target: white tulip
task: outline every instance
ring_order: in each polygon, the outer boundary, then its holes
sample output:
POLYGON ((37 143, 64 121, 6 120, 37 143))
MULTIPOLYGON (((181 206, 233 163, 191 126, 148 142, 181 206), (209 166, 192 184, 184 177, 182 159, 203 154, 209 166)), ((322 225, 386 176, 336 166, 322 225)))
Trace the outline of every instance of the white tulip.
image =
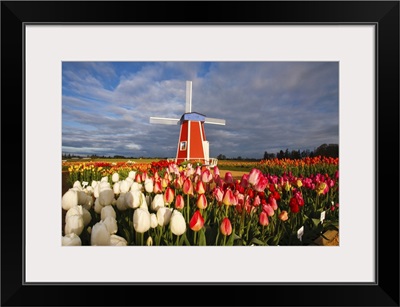
POLYGON ((81 246, 82 244, 80 237, 74 233, 70 233, 62 237, 62 246, 81 246))
POLYGON ((153 199, 151 205, 151 209, 152 211, 156 211, 160 208, 165 206, 164 201, 163 194, 156 194, 153 199))
POLYGON ((78 197, 78 205, 85 205, 87 201, 87 195, 83 190, 79 190, 77 191, 78 197))
POLYGON ((103 222, 106 226, 110 234, 114 234, 118 231, 118 227, 117 222, 115 218, 110 216, 107 216, 103 221, 103 222))
POLYGON ((93 199, 92 196, 88 195, 86 195, 86 200, 85 204, 81 205, 86 209, 89 210, 92 208, 94 201, 93 203, 93 199))
POLYGON ((91 187, 94 188, 95 188, 95 186, 99 183, 95 180, 93 180, 91 184, 91 187))
POLYGON ((137 182, 133 182, 130 188, 131 191, 136 190, 137 190, 141 191, 142 189, 142 184, 140 184, 137 182))
POLYGON ((78 190, 82 190, 82 186, 80 182, 79 181, 75 181, 73 185, 73 188, 78 188, 78 190))
POLYGON ((84 221, 84 225, 86 226, 91 222, 92 218, 91 214, 90 213, 87 209, 83 207, 82 210, 82 216, 84 221))
POLYGON ((119 181, 119 174, 115 172, 116 173, 113 173, 112 177, 112 181, 115 183, 119 181))
POLYGON ((127 193, 129 190, 131 186, 131 184, 126 180, 122 180, 124 181, 121 181, 120 185, 119 189, 120 187, 120 193, 127 193))
POLYGON ((125 238, 112 234, 110 237, 110 245, 113 246, 127 246, 127 242, 125 238))
POLYGON ((121 193, 117 199, 116 201, 116 205, 118 209, 118 210, 123 211, 127 210, 129 208, 126 203, 125 198, 125 193, 121 193))
POLYGON ((83 213, 82 206, 78 205, 76 206, 75 206, 71 208, 66 212, 65 219, 67 219, 71 216, 76 215, 83 215, 83 213))
POLYGON ((144 184, 144 185, 146 192, 150 193, 153 192, 154 185, 153 181, 154 180, 150 178, 146 178, 144 184))
POLYGON ((148 246, 152 246, 153 244, 153 240, 151 236, 149 236, 146 241, 146 245, 148 246))
POLYGON ((141 192, 140 191, 141 195, 141 202, 139 207, 147 210, 148 212, 148 206, 145 195, 141 192))
POLYGON ((128 177, 124 180, 129 184, 129 186, 130 188, 133 183, 134 181, 132 178, 128 177))
POLYGON ((157 217, 155 213, 151 213, 150 215, 151 219, 151 228, 156 228, 158 225, 158 221, 157 217))
POLYGON ((171 217, 170 222, 170 228, 172 233, 178 236, 182 235, 186 230, 186 223, 184 218, 181 212, 177 210, 174 210, 171 217))
POLYGON ((173 209, 166 207, 162 207, 158 209, 156 214, 159 226, 167 226, 170 221, 171 216, 172 212, 173 209))
POLYGON ((88 186, 83 190, 89 195, 93 195, 94 189, 92 186, 88 186))
POLYGON ((99 200, 99 198, 97 198, 94 203, 94 210, 97 214, 101 214, 101 211, 103 207, 100 203, 99 200))
POLYGON ((111 186, 109 182, 107 181, 101 181, 99 185, 99 192, 100 194, 103 190, 107 190, 111 189, 111 186))
POLYGON ((137 208, 141 205, 142 199, 142 195, 141 191, 140 191, 134 190, 136 191, 130 191, 125 194, 125 201, 127 206, 131 208, 137 208))
POLYGON ((99 197, 99 201, 100 205, 104 206, 111 205, 114 198, 114 193, 112 189, 111 188, 107 188, 109 189, 100 190, 99 197))
POLYGON ((62 208, 65 210, 69 210, 69 209, 78 205, 78 195, 76 190, 70 189, 62 196, 62 208))
POLYGON ((110 245, 111 237, 109 230, 107 228, 106 224, 104 224, 102 220, 93 226, 91 232, 91 245, 94 246, 106 246, 110 245))
POLYGON ((150 213, 144 209, 140 208, 136 208, 134 212, 133 217, 134 228, 136 232, 140 233, 144 233, 150 229, 151 220, 150 213))
POLYGON ((83 216, 78 214, 76 215, 72 215, 65 219, 65 234, 75 233, 75 234, 79 236, 82 232, 84 228, 84 223, 83 216))
POLYGON ((110 216, 116 219, 116 213, 114 209, 111 205, 107 205, 109 206, 104 206, 101 210, 101 220, 103 220, 108 216, 110 216))
POLYGON ((100 184, 96 184, 94 187, 94 189, 93 194, 95 198, 98 198, 99 196, 100 188, 100 184))
POLYGON ((136 171, 130 171, 128 175, 128 178, 134 179, 136 175, 136 171))
POLYGON ((108 184, 108 176, 105 176, 101 178, 100 182, 107 182, 108 184))
POLYGON ((121 194, 120 193, 120 186, 121 182, 119 181, 117 182, 115 182, 113 186, 113 190, 115 195, 121 194))

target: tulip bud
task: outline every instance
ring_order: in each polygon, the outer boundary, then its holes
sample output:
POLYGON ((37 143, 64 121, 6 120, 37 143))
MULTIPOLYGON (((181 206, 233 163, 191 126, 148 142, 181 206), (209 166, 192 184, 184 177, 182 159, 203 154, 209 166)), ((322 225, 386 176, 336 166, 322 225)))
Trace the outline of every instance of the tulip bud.
POLYGON ((176 198, 175 204, 175 208, 179 210, 183 209, 185 205, 184 203, 184 199, 182 195, 180 194, 178 194, 176 198))
POLYGON ((120 236, 113 234, 110 237, 110 241, 109 245, 112 246, 127 246, 127 242, 126 239, 120 236))
POLYGON ((80 237, 74 233, 70 233, 62 237, 62 246, 81 246, 82 244, 80 237))
POLYGON ((259 224, 263 226, 268 226, 269 222, 268 216, 266 212, 264 211, 262 211, 259 216, 259 224))
POLYGON ((169 224, 172 212, 173 209, 166 207, 162 207, 158 209, 156 214, 159 226, 165 226, 169 224))
POLYGON ((203 209, 207 208, 207 204, 208 206, 207 200, 205 194, 200 194, 198 197, 196 204, 199 209, 203 209))
POLYGON ((153 199, 150 207, 152 211, 156 211, 160 208, 165 206, 164 202, 164 198, 162 194, 156 194, 153 199))
POLYGON ((111 188, 107 188, 105 189, 101 189, 99 193, 99 201, 100 205, 104 206, 111 205, 113 200, 114 200, 114 193, 112 189, 111 188))
POLYGON ((103 222, 110 234, 114 234, 118 231, 118 227, 117 222, 115 218, 110 216, 107 216, 103 221, 103 222))
POLYGON ((104 206, 101 210, 101 220, 103 220, 107 217, 109 216, 115 218, 116 218, 116 213, 114 209, 111 205, 107 205, 109 206, 104 206))
POLYGON ((229 236, 232 232, 232 226, 230 220, 226 217, 224 217, 221 223, 220 228, 221 233, 225 236, 229 236))
POLYGON ((70 189, 62 196, 62 208, 65 210, 69 210, 69 209, 78 205, 78 195, 76 190, 70 189))
POLYGON ((165 192, 164 195, 164 202, 167 204, 171 204, 173 202, 175 194, 173 189, 169 187, 168 187, 165 192))
POLYGON ((204 219, 201 214, 199 210, 196 210, 192 217, 190 221, 189 226, 193 231, 198 231, 203 227, 204 223, 204 219))
POLYGON ((285 210, 283 210, 278 216, 281 221, 285 221, 288 220, 288 212, 285 210))
POLYGON ((195 189, 198 194, 204 194, 205 192, 205 187, 203 181, 199 180, 198 182, 197 180, 196 187, 195 189))
POLYGON ((186 223, 184 218, 181 212, 174 210, 171 217, 170 221, 170 225, 171 231, 172 233, 178 236, 182 235, 186 230, 186 223))
POLYGON ((97 223, 92 227, 91 236, 91 245, 94 246, 106 246, 110 245, 111 237, 110 233, 103 221, 101 221, 97 223))
POLYGON ((183 191, 185 195, 193 195, 193 184, 190 178, 191 177, 188 177, 184 180, 183 185, 183 191))
POLYGON ((117 182, 119 181, 119 174, 115 172, 114 174, 113 172, 112 178, 112 182, 116 183, 117 182))
POLYGON ((158 221, 157 217, 155 213, 151 213, 150 216, 151 220, 150 227, 152 228, 156 228, 158 225, 158 221))
POLYGON ((132 178, 130 179, 134 180, 136 176, 136 172, 134 171, 130 171, 128 174, 128 178, 132 178))
POLYGON ((147 193, 152 193, 153 191, 154 186, 153 179, 151 178, 147 178, 144 180, 144 184, 145 190, 147 193))
POLYGON ((148 246, 152 246, 153 244, 153 240, 151 236, 149 236, 146 241, 146 245, 148 246))
POLYGON ((150 213, 146 210, 142 208, 138 208, 134 210, 133 218, 134 228, 136 232, 140 233, 144 233, 150 229, 151 221, 150 213))

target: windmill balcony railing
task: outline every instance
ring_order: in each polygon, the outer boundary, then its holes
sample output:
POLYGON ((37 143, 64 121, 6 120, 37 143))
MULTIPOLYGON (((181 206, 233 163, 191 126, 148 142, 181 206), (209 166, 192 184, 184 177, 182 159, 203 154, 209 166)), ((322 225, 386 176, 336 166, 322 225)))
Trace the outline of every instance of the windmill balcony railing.
POLYGON ((217 165, 218 163, 218 159, 214 158, 210 158, 206 159, 202 158, 193 158, 193 157, 189 159, 185 158, 168 158, 167 161, 177 163, 179 159, 179 161, 180 163, 185 162, 189 162, 193 164, 194 165, 197 163, 201 163, 201 165, 211 167, 211 168, 217 165))

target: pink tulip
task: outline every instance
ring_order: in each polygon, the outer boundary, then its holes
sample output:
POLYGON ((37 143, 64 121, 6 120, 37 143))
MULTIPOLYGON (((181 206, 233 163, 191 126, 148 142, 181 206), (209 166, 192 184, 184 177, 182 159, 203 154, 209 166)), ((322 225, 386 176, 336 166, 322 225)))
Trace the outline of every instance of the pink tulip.
POLYGON ((228 171, 228 172, 225 173, 225 179, 224 177, 225 183, 229 184, 233 183, 233 178, 232 173, 228 171))
POLYGON ((254 189, 259 192, 262 191, 267 187, 268 183, 268 179, 262 175, 260 177, 259 175, 258 182, 254 185, 254 189))
POLYGON ((262 208, 264 212, 267 212, 265 213, 269 216, 273 216, 274 215, 274 211, 271 205, 267 204, 265 205, 263 205, 262 208))
POLYGON ((216 187, 213 191, 213 195, 219 204, 220 203, 221 203, 223 199, 224 193, 221 187, 216 187))
POLYGON ((221 223, 220 228, 221 233, 225 236, 229 236, 232 232, 232 226, 230 220, 226 217, 224 217, 221 223))
POLYGON ((258 183, 259 179, 262 175, 262 173, 259 169, 253 168, 249 174, 248 181, 250 184, 255 185, 258 183))
POLYGON ((266 212, 264 211, 262 211, 259 216, 259 224, 263 226, 268 226, 269 222, 268 216, 266 212))
POLYGON ((202 173, 201 176, 201 180, 205 183, 210 183, 208 182, 212 181, 212 175, 209 169, 205 169, 202 173))

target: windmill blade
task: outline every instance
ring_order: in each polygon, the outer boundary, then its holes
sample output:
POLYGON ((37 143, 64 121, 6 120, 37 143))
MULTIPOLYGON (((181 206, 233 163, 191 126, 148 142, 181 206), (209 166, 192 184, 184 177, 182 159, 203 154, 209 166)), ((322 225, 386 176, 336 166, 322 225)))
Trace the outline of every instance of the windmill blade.
POLYGON ((212 118, 206 117, 205 119, 205 123, 209 124, 224 125, 226 124, 226 121, 222 119, 212 118))
POLYGON ((192 81, 186 81, 186 100, 185 113, 191 113, 192 111, 192 81))
POLYGON ((159 124, 176 125, 178 124, 180 120, 178 119, 169 118, 155 117, 150 117, 150 123, 159 124))

